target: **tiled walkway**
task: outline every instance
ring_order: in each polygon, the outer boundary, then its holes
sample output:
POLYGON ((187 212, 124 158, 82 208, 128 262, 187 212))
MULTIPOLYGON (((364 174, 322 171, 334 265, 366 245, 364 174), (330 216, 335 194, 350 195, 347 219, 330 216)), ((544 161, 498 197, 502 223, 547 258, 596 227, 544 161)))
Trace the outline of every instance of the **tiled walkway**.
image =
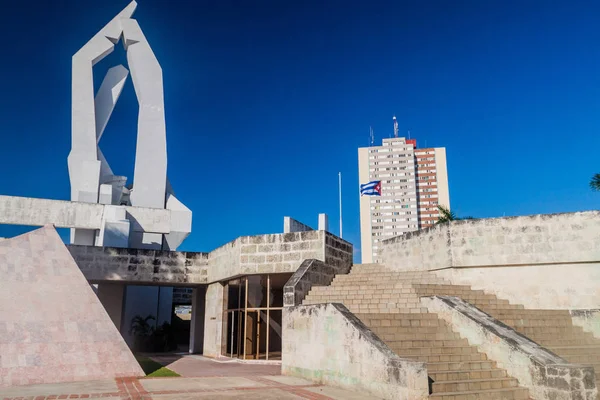
POLYGON ((358 392, 344 390, 318 384, 302 379, 280 375, 280 365, 262 365, 215 361, 198 356, 168 356, 152 357, 182 375, 182 378, 131 378, 99 381, 36 385, 7 388, 0 388, 0 400, 94 399, 98 398, 117 400, 166 400, 223 399, 274 400, 278 399, 345 400, 365 400, 374 398, 358 392))
POLYGON ((168 378, 160 378, 140 379, 132 378, 101 381, 36 385, 0 389, 0 400, 94 399, 98 398, 116 400, 181 400, 204 399, 259 399, 263 400, 288 399, 300 399, 323 400, 338 399, 357 400, 370 398, 363 394, 315 384, 298 378, 282 376, 249 376, 243 377, 168 378))

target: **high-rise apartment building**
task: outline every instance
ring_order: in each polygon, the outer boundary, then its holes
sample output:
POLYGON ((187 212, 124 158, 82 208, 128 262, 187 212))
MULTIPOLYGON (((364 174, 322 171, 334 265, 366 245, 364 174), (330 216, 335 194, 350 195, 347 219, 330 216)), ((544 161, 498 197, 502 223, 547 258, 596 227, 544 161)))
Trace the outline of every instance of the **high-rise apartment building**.
POLYGON ((375 262, 378 249, 382 240, 431 226, 436 222, 439 216, 438 204, 450 208, 445 148, 417 148, 416 140, 397 137, 397 123, 394 116, 394 138, 383 139, 381 146, 359 148, 359 179, 361 184, 376 181, 381 181, 381 196, 360 196, 361 245, 362 263, 375 262))

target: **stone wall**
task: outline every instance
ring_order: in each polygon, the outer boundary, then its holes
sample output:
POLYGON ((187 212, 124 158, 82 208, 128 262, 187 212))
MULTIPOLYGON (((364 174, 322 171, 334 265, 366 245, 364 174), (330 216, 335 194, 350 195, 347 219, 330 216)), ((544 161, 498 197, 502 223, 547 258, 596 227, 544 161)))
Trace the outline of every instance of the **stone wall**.
POLYGON ((598 308, 600 304, 600 263, 588 264, 572 264, 538 265, 504 267, 452 268, 436 271, 436 275, 446 279, 452 283, 470 285, 475 290, 483 290, 500 298, 508 300, 513 304, 522 304, 527 308, 552 309, 583 309, 598 308))
POLYGON ((456 221, 384 241, 384 246, 379 261, 394 269, 403 270, 435 270, 437 274, 453 283, 470 285, 475 289, 485 290, 514 303, 522 304, 529 308, 580 308, 584 309, 600 307, 600 293, 597 289, 600 283, 600 211, 456 221))
POLYGON ((299 377, 321 383, 344 388, 385 399, 424 399, 428 397, 428 384, 427 371, 424 363, 400 358, 358 319, 341 304, 329 304, 288 307, 283 312, 282 374, 299 377))
POLYGON ((283 234, 275 234, 241 237, 208 253, 180 252, 69 245, 69 250, 87 279, 93 283, 108 281, 121 281, 125 283, 156 284, 176 286, 191 286, 225 280, 244 275, 272 273, 294 273, 305 259, 316 259, 327 262, 337 270, 347 270, 351 267, 353 248, 351 244, 324 231, 307 231, 283 234))
POLYGON ((325 255, 324 262, 335 268, 340 273, 347 273, 353 262, 353 248, 352 244, 328 232, 324 232, 325 236, 325 255))
POLYGON ((412 232, 383 241, 381 249, 377 261, 399 270, 430 270, 450 267, 452 265, 451 252, 450 232, 448 224, 441 224, 418 231, 412 232))
POLYGON ((583 212, 455 221, 384 241, 380 261, 395 268, 418 269, 438 269, 450 267, 467 267, 525 265, 568 263, 600 262, 600 211, 583 212))
POLYGON ((241 257, 240 261, 242 274, 283 273, 294 272, 304 259, 325 259, 325 232, 312 230, 301 232, 244 237, 241 238, 241 257))
POLYGON ((492 360, 496 361, 499 367, 506 369, 511 376, 518 379, 520 385, 529 389, 532 398, 541 399, 569 400, 574 399, 596 399, 598 392, 596 388, 595 376, 593 367, 570 364, 565 360, 551 352, 470 304, 457 297, 439 296, 421 298, 422 303, 431 312, 435 313, 471 344, 476 346, 492 360))
POLYGON ((209 281, 212 282, 224 279, 228 277, 240 276, 240 251, 242 239, 238 238, 233 241, 226 244, 210 252, 208 258, 209 273, 210 275, 209 281))
POLYGON ((122 281, 127 283, 162 284, 171 284, 172 286, 208 283, 208 266, 209 262, 207 253, 179 252, 89 246, 69 245, 68 249, 86 278, 92 283, 97 283, 107 281, 122 281))

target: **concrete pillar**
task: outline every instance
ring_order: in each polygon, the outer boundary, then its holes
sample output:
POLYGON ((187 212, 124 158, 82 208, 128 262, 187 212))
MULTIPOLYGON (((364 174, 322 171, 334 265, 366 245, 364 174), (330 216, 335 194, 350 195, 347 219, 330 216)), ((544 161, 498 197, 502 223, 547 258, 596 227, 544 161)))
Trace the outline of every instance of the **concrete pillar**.
POLYGON ((318 230, 323 231, 329 231, 328 217, 327 214, 323 213, 321 213, 319 214, 318 223, 318 230))
POLYGON ((111 319, 119 331, 121 330, 123 312, 125 289, 125 285, 116 283, 100 283, 98 286, 97 295, 111 319))
POLYGON ((192 299, 192 314, 190 330, 189 353, 196 353, 203 354, 205 323, 205 311, 206 293, 207 291, 205 286, 193 288, 192 299))
POLYGON ((205 313, 205 321, 203 355, 210 357, 218 357, 224 353, 223 348, 226 344, 224 336, 226 332, 223 328, 223 321, 225 306, 225 287, 219 282, 209 285, 206 292, 205 313))
POLYGON ((285 216, 284 219, 284 228, 283 232, 286 233, 290 233, 291 231, 291 218, 287 216, 285 216))

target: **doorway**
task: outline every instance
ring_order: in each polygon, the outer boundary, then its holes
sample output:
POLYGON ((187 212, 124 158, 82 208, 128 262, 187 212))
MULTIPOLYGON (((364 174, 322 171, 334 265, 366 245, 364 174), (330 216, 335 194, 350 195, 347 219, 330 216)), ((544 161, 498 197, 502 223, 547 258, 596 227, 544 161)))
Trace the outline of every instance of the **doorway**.
POLYGON ((264 274, 244 277, 228 282, 226 290, 228 294, 228 304, 224 321, 227 340, 226 355, 233 358, 261 360, 281 360, 282 333, 283 287, 292 274, 264 274))

